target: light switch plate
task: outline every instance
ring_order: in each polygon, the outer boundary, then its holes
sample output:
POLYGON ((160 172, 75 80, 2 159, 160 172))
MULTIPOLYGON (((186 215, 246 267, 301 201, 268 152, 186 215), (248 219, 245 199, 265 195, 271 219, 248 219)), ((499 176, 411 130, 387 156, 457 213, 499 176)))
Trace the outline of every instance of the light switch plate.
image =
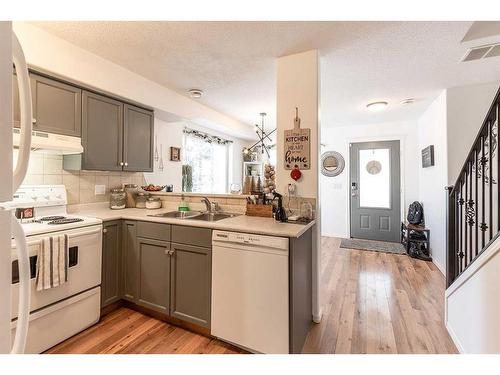
POLYGON ((106 190, 106 185, 95 185, 95 195, 104 195, 106 190))

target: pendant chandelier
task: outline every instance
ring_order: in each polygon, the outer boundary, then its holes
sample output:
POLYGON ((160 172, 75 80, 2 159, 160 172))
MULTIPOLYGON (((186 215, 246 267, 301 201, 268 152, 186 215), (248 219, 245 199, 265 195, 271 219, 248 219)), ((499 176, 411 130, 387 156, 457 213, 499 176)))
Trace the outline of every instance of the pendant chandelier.
POLYGON ((243 152, 244 154, 248 154, 255 151, 256 148, 260 148, 263 155, 266 151, 266 155, 270 158, 269 149, 272 145, 266 145, 265 141, 273 142, 270 136, 277 130, 275 129, 268 133, 266 133, 265 129, 264 120, 267 114, 264 112, 260 113, 261 119, 261 126, 255 124, 256 129, 256 133, 259 139, 258 141, 248 148, 244 147, 243 152))

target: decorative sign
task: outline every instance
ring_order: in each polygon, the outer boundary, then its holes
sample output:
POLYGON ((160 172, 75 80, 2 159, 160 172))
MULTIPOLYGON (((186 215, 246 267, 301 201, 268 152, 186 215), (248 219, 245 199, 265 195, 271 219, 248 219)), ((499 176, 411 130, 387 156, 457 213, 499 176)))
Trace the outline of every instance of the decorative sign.
POLYGON ((434 147, 435 146, 431 145, 422 150, 421 152, 422 156, 422 167, 425 168, 432 166, 434 166, 434 147))
POLYGON ((298 168, 304 170, 310 170, 310 129, 300 129, 300 119, 298 116, 298 108, 296 108, 296 115, 294 121, 294 129, 289 129, 284 131, 284 164, 285 170, 291 170, 297 167, 298 168))

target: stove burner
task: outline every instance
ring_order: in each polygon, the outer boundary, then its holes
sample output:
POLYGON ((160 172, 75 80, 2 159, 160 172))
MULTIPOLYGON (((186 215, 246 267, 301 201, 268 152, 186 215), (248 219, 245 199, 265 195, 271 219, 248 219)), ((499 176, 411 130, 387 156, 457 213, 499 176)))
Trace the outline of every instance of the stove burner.
POLYGON ((64 217, 60 219, 56 219, 48 222, 49 225, 58 225, 71 223, 84 221, 84 219, 78 218, 64 218, 64 217))
POLYGON ((51 221, 65 219, 65 216, 45 216, 47 217, 43 217, 37 220, 41 221, 39 222, 51 221))

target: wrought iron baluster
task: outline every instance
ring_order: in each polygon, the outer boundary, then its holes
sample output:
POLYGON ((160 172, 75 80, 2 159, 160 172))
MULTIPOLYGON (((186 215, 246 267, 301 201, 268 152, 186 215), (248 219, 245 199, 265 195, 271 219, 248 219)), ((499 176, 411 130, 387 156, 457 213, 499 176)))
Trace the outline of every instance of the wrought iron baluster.
POLYGON ((478 212, 479 208, 478 199, 478 181, 479 177, 478 175, 479 171, 478 160, 478 150, 474 148, 475 166, 475 200, 476 204, 475 215, 475 256, 477 256, 479 250, 478 237, 478 212))
POLYGON ((465 262, 464 266, 466 269, 468 262, 468 256, 467 258, 468 252, 468 224, 467 220, 468 208, 467 203, 468 205, 468 174, 467 176, 468 170, 468 166, 465 171, 464 177, 465 193, 465 198, 463 204, 465 204, 464 215, 464 229, 463 227, 464 235, 464 244, 463 248, 464 256, 464 262, 465 262))
POLYGON ((489 121, 487 128, 489 132, 488 137, 489 137, 488 150, 488 154, 489 176, 489 200, 488 204, 489 208, 489 240, 491 240, 493 236, 492 232, 493 226, 493 172, 492 174, 493 168, 493 154, 494 150, 493 145, 493 125, 492 121, 489 121))
POLYGON ((474 200, 472 199, 473 193, 473 178, 472 180, 473 172, 473 163, 471 159, 468 164, 469 182, 469 196, 467 204, 467 224, 470 228, 469 235, 469 260, 473 260, 473 226, 475 222, 474 219, 474 200))
POLYGON ((482 187, 481 196, 481 223, 480 227, 481 231, 481 249, 484 249, 486 237, 485 236, 485 232, 487 228, 485 216, 485 189, 486 185, 485 176, 485 171, 487 159, 485 155, 485 141, 486 141, 484 133, 481 136, 481 182, 482 187))
POLYGON ((462 272, 464 267, 464 262, 463 257, 464 259, 463 242, 463 206, 464 202, 463 195, 463 181, 459 181, 460 192, 458 201, 459 207, 459 250, 458 254, 459 258, 460 272, 462 272))

